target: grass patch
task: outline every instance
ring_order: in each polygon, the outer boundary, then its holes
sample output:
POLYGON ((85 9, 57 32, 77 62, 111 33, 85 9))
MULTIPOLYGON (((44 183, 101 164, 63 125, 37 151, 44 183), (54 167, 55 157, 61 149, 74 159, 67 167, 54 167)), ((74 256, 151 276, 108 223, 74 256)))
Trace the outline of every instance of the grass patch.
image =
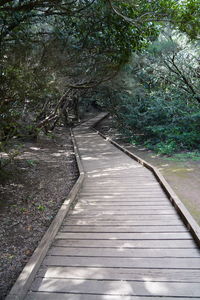
POLYGON ((182 153, 178 153, 174 154, 170 157, 166 157, 165 159, 167 160, 174 161, 185 161, 189 160, 196 161, 200 161, 200 152, 184 152, 182 153))
POLYGON ((31 159, 27 159, 26 162, 28 165, 28 166, 32 167, 36 166, 39 162, 36 160, 31 159))

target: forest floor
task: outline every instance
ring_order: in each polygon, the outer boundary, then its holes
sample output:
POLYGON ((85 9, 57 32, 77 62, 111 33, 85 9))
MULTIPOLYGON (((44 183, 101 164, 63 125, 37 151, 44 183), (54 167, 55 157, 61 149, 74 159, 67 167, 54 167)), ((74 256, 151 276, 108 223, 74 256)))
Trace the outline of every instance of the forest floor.
POLYGON ((169 157, 157 154, 152 151, 147 149, 143 147, 136 146, 129 143, 127 138, 124 138, 117 130, 114 126, 111 117, 110 117, 103 120, 96 128, 107 136, 108 136, 117 142, 121 145, 126 147, 130 151, 159 169, 159 170, 163 175, 172 188, 187 208, 196 221, 200 226, 200 159, 194 157, 188 158, 186 153, 180 153, 176 155, 169 157))
POLYGON ((23 146, 20 150, 20 154, 15 158, 13 163, 7 166, 6 173, 0 179, 0 256, 0 300, 5 299, 6 295, 14 283, 47 229, 58 210, 74 184, 78 176, 78 172, 75 159, 69 130, 65 128, 59 127, 51 137, 44 136, 39 138, 37 142, 36 141, 22 142, 23 146))

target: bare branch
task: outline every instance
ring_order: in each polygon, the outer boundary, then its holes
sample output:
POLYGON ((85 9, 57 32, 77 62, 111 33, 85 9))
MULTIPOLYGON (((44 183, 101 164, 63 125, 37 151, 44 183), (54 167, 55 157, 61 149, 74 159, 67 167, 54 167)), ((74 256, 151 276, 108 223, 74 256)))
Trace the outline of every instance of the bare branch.
POLYGON ((108 0, 108 2, 111 8, 114 12, 116 14, 121 17, 126 21, 132 24, 136 24, 135 20, 133 20, 133 19, 126 16, 121 13, 113 6, 112 1, 113 0, 108 0))
POLYGON ((130 18, 126 16, 117 10, 112 3, 112 0, 107 0, 111 9, 112 9, 114 13, 121 17, 127 22, 135 25, 136 26, 138 25, 136 24, 146 21, 146 22, 161 21, 169 21, 169 19, 166 19, 167 15, 165 14, 160 14, 156 11, 147 12, 141 15, 135 19, 130 18), (142 19, 147 16, 151 16, 151 18, 147 18, 146 20, 142 19), (155 18, 152 18, 152 16, 155 16, 155 18), (160 16, 160 18, 159 19, 159 14, 160 16))

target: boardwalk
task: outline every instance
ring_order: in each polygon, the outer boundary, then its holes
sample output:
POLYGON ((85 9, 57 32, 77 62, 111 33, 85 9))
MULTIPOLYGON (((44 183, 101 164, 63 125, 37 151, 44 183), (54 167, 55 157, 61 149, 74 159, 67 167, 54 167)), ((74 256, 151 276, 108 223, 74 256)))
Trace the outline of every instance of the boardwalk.
POLYGON ((164 300, 191 299, 200 299, 200 253, 190 234, 180 219, 175 210, 151 172, 130 158, 90 129, 89 122, 74 129, 74 133, 86 175, 75 207, 65 219, 39 270, 28 294, 25 300, 130 300, 145 300, 160 299, 164 300))

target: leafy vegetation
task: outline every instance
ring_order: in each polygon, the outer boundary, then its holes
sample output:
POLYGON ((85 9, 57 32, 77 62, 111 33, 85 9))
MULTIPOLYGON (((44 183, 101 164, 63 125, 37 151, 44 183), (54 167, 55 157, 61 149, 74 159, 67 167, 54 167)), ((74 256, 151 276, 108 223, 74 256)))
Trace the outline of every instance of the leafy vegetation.
POLYGON ((200 100, 199 79, 200 75, 199 70, 199 45, 197 41, 191 42, 185 34, 172 30, 168 26, 160 35, 158 39, 152 43, 143 52, 134 54, 130 63, 119 77, 117 83, 121 88, 120 92, 114 87, 112 91, 112 98, 117 98, 117 101, 112 99, 109 103, 110 110, 117 121, 119 127, 136 143, 142 143, 148 148, 155 150, 159 153, 169 155, 177 151, 188 150, 200 150, 200 100), (123 77, 123 82, 120 78, 123 77))
POLYGON ((48 134, 60 122, 68 125, 79 119, 80 111, 87 108, 87 100, 99 103, 112 111, 121 126, 131 134, 136 131, 143 136, 142 140, 147 144, 157 147, 161 152, 172 151, 178 149, 189 149, 198 148, 199 110, 199 64, 197 48, 198 44, 197 39, 199 28, 199 10, 198 1, 194 0, 183 1, 167 0, 150 1, 138 0, 134 1, 90 0, 63 0, 51 1, 45 0, 33 1, 27 0, 15 1, 1 0, 0 5, 0 112, 1 117, 0 132, 0 151, 8 149, 13 138, 35 138, 41 130, 48 134), (157 40, 159 32, 170 23, 176 30, 164 40, 157 40), (186 124, 190 124, 187 130, 182 131, 186 124), (181 43, 176 42, 178 38, 183 39, 181 43), (179 36, 179 30, 186 33, 179 36))
POLYGON ((184 152, 186 153, 182 152, 184 153, 176 153, 171 157, 166 157, 167 160, 176 161, 187 161, 188 159, 194 161, 200 161, 200 152, 184 152))

